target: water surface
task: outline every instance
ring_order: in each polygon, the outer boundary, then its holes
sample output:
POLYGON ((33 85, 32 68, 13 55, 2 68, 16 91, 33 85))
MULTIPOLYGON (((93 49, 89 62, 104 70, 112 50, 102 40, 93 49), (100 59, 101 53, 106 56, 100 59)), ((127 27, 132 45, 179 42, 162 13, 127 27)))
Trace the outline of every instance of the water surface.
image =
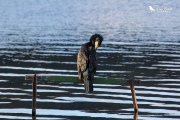
MULTIPOLYGON (((91 35, 98 32, 104 36, 104 40, 102 46, 98 48, 98 69, 96 77, 103 77, 118 78, 126 80, 133 76, 136 79, 142 80, 142 84, 135 87, 136 91, 139 108, 139 114, 138 118, 141 120, 172 120, 180 119, 179 81, 180 75, 180 57, 179 53, 180 43, 180 33, 179 12, 180 4, 178 0, 173 1, 164 1, 162 0, 154 2, 146 1, 136 1, 130 2, 126 1, 110 0, 105 1, 97 0, 86 1, 54 0, 50 1, 46 0, 34 0, 22 1, 0 0, 0 12, 1 16, 0 25, 0 100, 1 107, 0 110, 0 119, 31 119, 31 81, 25 81, 23 77, 27 74, 57 75, 70 76, 77 76, 76 65, 76 57, 81 45, 88 41, 91 35), (155 5, 171 7, 173 11, 167 12, 150 12, 148 7, 155 5)), ((37 109, 37 119, 44 119, 101 119, 133 119, 134 114, 132 106, 132 100, 129 86, 113 85, 95 85, 95 93, 88 95, 84 93, 82 84, 64 83, 54 83, 38 82, 37 109)))

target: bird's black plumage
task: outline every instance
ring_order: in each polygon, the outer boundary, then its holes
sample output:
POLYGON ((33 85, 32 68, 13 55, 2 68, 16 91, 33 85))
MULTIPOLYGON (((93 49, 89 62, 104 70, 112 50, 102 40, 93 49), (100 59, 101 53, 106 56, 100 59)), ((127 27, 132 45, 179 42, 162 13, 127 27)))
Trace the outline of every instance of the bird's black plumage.
POLYGON ((92 81, 93 83, 94 74, 96 73, 97 65, 96 48, 100 46, 103 40, 103 37, 99 34, 95 34, 93 35, 92 35, 87 43, 83 44, 81 48, 78 53, 77 60, 77 64, 78 76, 81 81, 84 81, 85 86, 85 90, 87 93, 91 93, 93 90, 93 86, 92 81))

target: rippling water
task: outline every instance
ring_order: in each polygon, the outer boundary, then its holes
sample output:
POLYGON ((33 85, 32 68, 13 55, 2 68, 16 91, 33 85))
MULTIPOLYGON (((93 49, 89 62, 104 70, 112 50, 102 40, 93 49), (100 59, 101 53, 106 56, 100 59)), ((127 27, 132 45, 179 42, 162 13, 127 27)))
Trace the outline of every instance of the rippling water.
MULTIPOLYGON (((98 50, 98 68, 97 77, 109 77, 114 78, 127 79, 132 76, 142 80, 142 84, 136 87, 137 97, 139 108, 139 119, 143 120, 180 119, 179 81, 180 75, 180 40, 179 42, 180 34, 179 12, 180 4, 178 0, 174 0, 173 2, 160 0, 155 2, 146 1, 130 1, 106 0, 108 1, 94 0, 89 1, 51 0, 30 0, 26 1, 10 0, 0 0, 0 14, 1 16, 0 25, 0 102, 1 106, 0 111, 0 119, 31 119, 31 81, 24 81, 25 74, 32 74, 36 73, 50 75, 70 75, 77 76, 76 65, 76 56, 78 51, 83 43, 87 42, 90 36, 95 33, 101 33, 105 39, 102 45, 98 50), (168 12, 150 12, 148 7, 153 5, 165 6, 173 9, 168 12)), ((124 119, 133 119, 133 114, 132 103, 130 91, 128 86, 114 85, 95 85, 95 93, 90 95, 83 94, 83 84, 47 83, 38 84, 37 113, 38 119, 124 119)))

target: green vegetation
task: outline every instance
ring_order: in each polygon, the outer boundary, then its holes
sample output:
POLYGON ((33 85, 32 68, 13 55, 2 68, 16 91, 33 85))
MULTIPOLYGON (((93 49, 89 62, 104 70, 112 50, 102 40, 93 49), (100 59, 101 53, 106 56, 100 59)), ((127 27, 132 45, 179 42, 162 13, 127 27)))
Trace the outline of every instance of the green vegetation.
MULTIPOLYGON (((46 77, 42 77, 43 80, 51 82, 68 82, 81 83, 81 82, 77 77, 71 76, 48 76, 46 77)), ((94 78, 93 83, 100 84, 125 84, 125 81, 121 79, 106 78, 94 78)))

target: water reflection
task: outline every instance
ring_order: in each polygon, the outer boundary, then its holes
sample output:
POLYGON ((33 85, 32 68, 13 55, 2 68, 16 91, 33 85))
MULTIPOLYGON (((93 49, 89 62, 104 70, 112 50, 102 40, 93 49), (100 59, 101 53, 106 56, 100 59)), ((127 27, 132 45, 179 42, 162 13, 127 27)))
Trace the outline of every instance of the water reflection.
MULTIPOLYGON (((47 1, 38 1, 34 0, 28 1, 12 1, 6 0, 1 2, 0 11, 1 16, 0 25, 0 93, 0 105, 1 103, 0 116, 1 119, 30 119, 31 109, 31 81, 24 81, 24 76, 28 74, 32 74, 36 73, 45 76, 77 76, 76 63, 77 52, 82 44, 86 42, 93 33, 97 32, 102 34, 105 39, 101 47, 97 50, 98 54, 98 69, 96 77, 104 77, 126 79, 132 76, 142 80, 142 85, 135 87, 139 106, 139 114, 138 118, 144 120, 179 119, 179 96, 180 60, 179 49, 180 45, 179 40, 179 22, 177 18, 180 15, 177 9, 179 1, 160 3, 163 4, 167 3, 174 10, 169 13, 152 13, 148 11, 148 6, 152 4, 151 2, 132 2, 113 0, 115 1, 108 0, 102 4, 100 0, 70 2, 65 0, 60 2, 55 0, 51 2, 47 1)), ((130 89, 128 86, 114 85, 95 85, 95 93, 90 95, 83 93, 83 84, 61 83, 46 83, 42 85, 38 83, 37 109, 38 119, 85 119, 89 118, 96 119, 131 119, 134 117, 130 89)))
MULTIPOLYGON (((86 112, 75 110, 63 110, 47 109, 49 110, 43 109, 37 109, 37 114, 45 116, 62 116, 60 115, 65 116, 74 116, 89 117, 89 116, 93 118, 93 117, 98 118, 108 118, 110 119, 115 118, 130 119, 133 117, 130 115, 126 116, 128 115, 119 114, 118 116, 118 114, 114 114, 100 113, 92 113, 86 112)), ((31 109, 0 109, 0 112, 3 113, 18 113, 27 114, 31 112, 31 109)), ((30 119, 30 117, 16 117, 16 119, 19 118, 17 119, 21 118, 25 118, 30 119)), ((44 119, 48 119, 48 117, 44 117, 44 119)), ((42 119, 42 117, 41 117, 37 119, 42 119)), ((1 118, 6 118, 2 116, 3 117, 0 117, 1 118)), ((57 119, 56 117, 55 119, 57 119)))
MULTIPOLYGON (((55 116, 53 118, 65 116, 68 118, 68 116, 74 116, 79 117, 84 115, 84 117, 105 118, 110 118, 114 119, 118 118, 125 119, 131 119, 137 114, 133 114, 132 103, 130 91, 130 88, 126 86, 116 85, 103 85, 95 84, 95 94, 88 94, 82 93, 83 89, 83 84, 64 83, 58 84, 52 83, 50 84, 38 85, 38 89, 37 104, 38 106, 37 111, 38 119, 44 118, 41 115, 48 119, 50 115, 51 116, 55 116), (67 107, 72 105, 76 105, 70 109, 71 108, 67 107), (89 112, 86 112, 86 108, 90 110, 89 112), (63 110, 67 108, 70 110, 63 110), (87 103, 89 104, 87 107, 87 103), (86 105, 86 107, 82 106, 86 105), (92 106, 96 106, 95 108, 92 106), (78 111, 76 107, 78 107, 78 111), (43 105, 46 104, 46 106, 43 105)), ((174 109, 179 107, 178 102, 179 104, 178 94, 173 97, 167 98, 162 98, 165 95, 171 94, 173 96, 169 89, 155 89, 158 87, 149 87, 149 90, 154 94, 148 94, 147 96, 148 91, 142 86, 136 86, 136 90, 139 107, 139 119, 154 119, 161 114, 161 115, 165 116, 169 115, 178 116, 179 111, 174 109), (162 90, 166 94, 162 95, 162 90), (143 92, 139 89, 143 89, 143 92), (159 96, 154 95, 158 94, 159 96), (154 114, 154 116, 150 115, 154 114), (165 91, 170 91, 166 92, 165 91)), ((9 106, 12 106, 12 109, 0 109, 0 113, 3 115, 1 118, 9 117, 13 114, 23 113, 25 115, 23 116, 20 115, 17 119, 26 118, 26 114, 31 114, 30 104, 28 110, 27 107, 23 108, 24 104, 28 104, 32 102, 31 93, 32 89, 27 89, 27 87, 31 87, 31 82, 30 84, 26 84, 24 89, 20 86, 15 88, 9 87, 11 86, 5 88, 1 86, 1 94, 4 98, 2 97, 0 104, 3 105, 9 104, 9 106), (14 103, 19 103, 22 105, 15 106, 14 107, 14 103), (6 91, 15 91, 15 93, 10 93, 6 91)), ((18 85, 14 83, 10 85, 18 85)), ((5 81, 2 81, 3 84, 5 81)))

